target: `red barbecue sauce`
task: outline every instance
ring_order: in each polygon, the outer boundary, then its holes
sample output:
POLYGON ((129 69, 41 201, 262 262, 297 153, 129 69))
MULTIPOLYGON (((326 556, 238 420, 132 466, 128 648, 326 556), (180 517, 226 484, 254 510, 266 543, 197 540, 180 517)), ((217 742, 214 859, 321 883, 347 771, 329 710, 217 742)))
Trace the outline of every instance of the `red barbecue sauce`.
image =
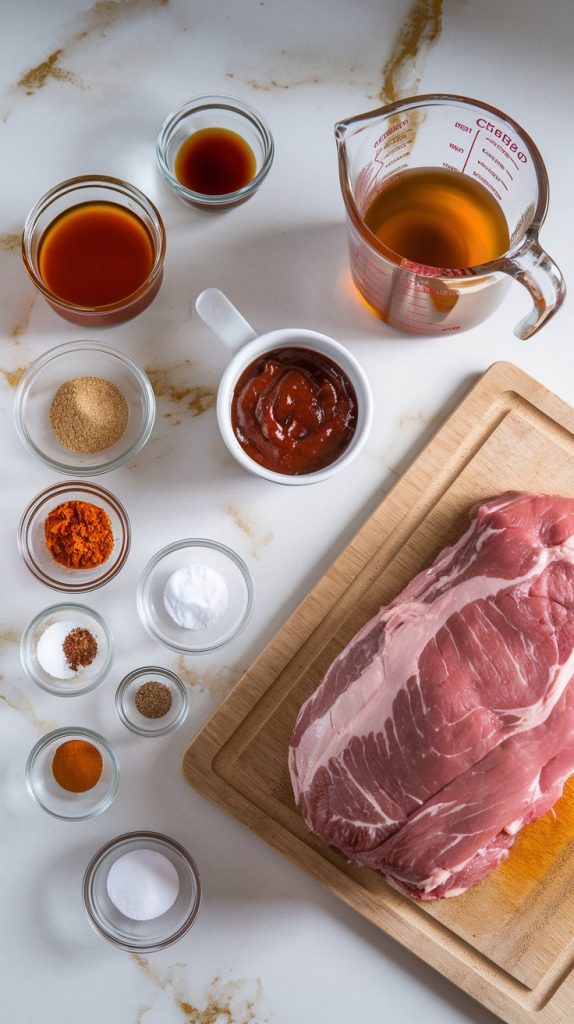
POLYGON ((315 351, 303 348, 287 347, 264 353, 245 368, 235 386, 231 406, 232 427, 239 443, 248 456, 268 470, 287 475, 302 475, 321 470, 335 461, 349 445, 357 424, 357 399, 352 383, 340 367, 329 358, 315 351))

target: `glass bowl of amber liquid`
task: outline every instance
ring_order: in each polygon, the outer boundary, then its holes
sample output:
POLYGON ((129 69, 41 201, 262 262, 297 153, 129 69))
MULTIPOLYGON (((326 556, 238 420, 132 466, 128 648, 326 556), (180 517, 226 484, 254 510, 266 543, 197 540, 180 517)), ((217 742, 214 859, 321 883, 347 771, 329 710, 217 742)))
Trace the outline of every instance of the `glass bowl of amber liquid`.
POLYGON ((43 736, 31 750, 26 766, 26 783, 29 793, 46 812, 57 818, 69 820, 82 820, 94 817, 107 809, 115 798, 119 784, 119 761, 111 745, 100 735, 91 730, 80 728, 59 728, 43 736), (59 749, 67 742, 83 744, 95 749, 90 752, 101 757, 101 771, 96 783, 88 789, 73 791, 65 788, 57 779, 56 763, 54 759, 59 749))
POLYGON ((223 208, 242 204, 257 191, 269 172, 274 158, 274 143, 270 128, 258 112, 249 104, 229 96, 205 95, 186 101, 169 115, 161 128, 156 145, 156 155, 159 168, 167 183, 177 196, 187 204, 206 210, 223 208))
POLYGON ((143 311, 155 297, 161 284, 166 244, 165 230, 160 214, 152 202, 135 186, 114 177, 87 175, 70 179, 55 186, 38 201, 27 217, 22 235, 22 256, 25 267, 36 287, 56 312, 74 323, 90 327, 111 326, 129 319, 143 311))
POLYGON ((67 475, 94 476, 103 474, 115 469, 136 456, 143 448, 150 436, 155 418, 155 397, 148 377, 134 362, 118 350, 95 341, 73 341, 64 343, 48 351, 29 366, 19 384, 14 401, 14 418, 17 431, 22 442, 29 451, 56 471, 67 475), (70 379, 83 377, 98 377, 109 381, 118 388, 125 400, 128 412, 127 425, 124 432, 109 448, 94 452, 77 452, 64 447, 51 428, 50 421, 51 404, 60 386, 70 379))
POLYGON ((91 591, 104 585, 117 575, 127 559, 131 541, 131 529, 127 514, 123 506, 111 492, 95 484, 82 481, 66 481, 47 488, 34 497, 23 514, 18 529, 18 543, 20 552, 25 564, 36 578, 50 588, 70 594, 91 591), (71 502, 84 502, 103 510, 107 515, 111 529, 113 543, 109 556, 99 565, 86 568, 70 568, 56 560, 48 546, 46 535, 46 521, 51 512, 60 506, 71 502))

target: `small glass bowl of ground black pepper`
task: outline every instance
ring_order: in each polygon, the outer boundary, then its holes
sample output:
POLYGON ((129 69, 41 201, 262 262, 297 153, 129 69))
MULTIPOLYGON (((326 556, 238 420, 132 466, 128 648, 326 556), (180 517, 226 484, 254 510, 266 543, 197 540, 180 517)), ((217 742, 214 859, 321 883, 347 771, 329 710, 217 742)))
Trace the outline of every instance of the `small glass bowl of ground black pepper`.
POLYGON ((28 505, 19 524, 18 543, 23 560, 35 577, 50 588, 70 594, 85 592, 101 587, 117 575, 126 561, 131 541, 131 529, 126 511, 115 496, 97 484, 81 481, 66 481, 43 490, 28 505))
POLYGON ((29 677, 43 689, 55 695, 67 697, 80 695, 95 689, 108 675, 113 660, 113 639, 111 631, 102 617, 90 607, 72 603, 62 603, 43 609, 27 626, 22 637, 20 651, 22 664, 29 677))
POLYGON ((229 96, 205 95, 186 101, 168 116, 161 129, 156 143, 156 156, 161 173, 174 193, 187 204, 206 210, 221 209, 243 203, 257 191, 271 168, 274 154, 274 141, 269 127, 259 113, 249 104, 229 96))
POLYGON ((26 782, 29 793, 46 812, 60 819, 81 820, 94 817, 107 809, 113 801, 119 787, 119 762, 115 752, 106 739, 91 730, 80 728, 59 728, 43 736, 30 752, 26 766, 26 782))
POLYGON ((52 349, 31 364, 23 375, 17 390, 14 407, 15 426, 22 442, 34 455, 59 473, 94 476, 109 472, 135 457, 141 450, 150 436, 155 417, 155 397, 148 377, 132 360, 113 348, 96 341, 66 342, 52 349))
POLYGON ((117 714, 123 724, 132 731, 143 736, 162 736, 172 731, 182 724, 186 717, 188 708, 188 698, 186 689, 180 678, 174 672, 155 666, 147 666, 132 671, 122 680, 117 689, 115 698, 117 714))

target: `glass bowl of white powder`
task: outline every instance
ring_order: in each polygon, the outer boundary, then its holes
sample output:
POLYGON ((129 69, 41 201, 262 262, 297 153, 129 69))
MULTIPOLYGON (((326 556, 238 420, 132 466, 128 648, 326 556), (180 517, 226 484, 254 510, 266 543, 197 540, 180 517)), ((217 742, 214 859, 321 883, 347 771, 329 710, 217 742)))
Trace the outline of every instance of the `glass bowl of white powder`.
POLYGON ((97 612, 84 605, 72 603, 60 603, 44 609, 27 626, 22 637, 20 651, 22 664, 29 677, 38 685, 52 694, 67 697, 86 693, 96 688, 108 676, 113 658, 113 637, 109 626, 97 612))
POLYGON ((139 582, 137 592, 137 608, 142 623, 150 635, 161 644, 181 654, 202 654, 222 647, 240 634, 245 627, 252 612, 254 591, 252 579, 246 564, 233 550, 215 541, 204 539, 184 539, 161 549, 146 565, 139 582))
POLYGON ((193 859, 186 849, 170 837, 153 832, 143 831, 123 834, 110 841, 97 852, 86 869, 83 882, 84 905, 90 923, 99 934, 115 945, 130 952, 147 953, 165 948, 180 939, 193 924, 199 910, 201 895, 199 872, 193 859))

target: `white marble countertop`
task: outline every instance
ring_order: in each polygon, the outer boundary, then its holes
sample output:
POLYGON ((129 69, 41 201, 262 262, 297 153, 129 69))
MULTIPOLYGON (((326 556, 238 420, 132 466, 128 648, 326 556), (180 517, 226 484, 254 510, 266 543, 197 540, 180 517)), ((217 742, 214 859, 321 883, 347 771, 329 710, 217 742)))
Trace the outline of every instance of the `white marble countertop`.
POLYGON ((479 97, 506 110, 533 135, 547 161, 552 199, 542 241, 572 281, 573 190, 568 129, 572 116, 574 17, 570 0, 486 0, 478 5, 452 0, 364 0, 354 5, 338 0, 221 0, 100 0, 4 0, 0 14, 0 397, 2 473, 0 640, 2 1019, 16 1023, 127 1024, 345 1024, 350 1020, 412 1021, 424 1014, 425 1024, 485 1024, 495 1018, 388 939, 188 786, 179 771, 182 752, 221 698, 338 553, 475 377, 496 359, 512 360, 570 401, 574 400, 574 322, 569 303, 533 341, 520 343, 511 332, 531 300, 517 284, 494 318, 465 335, 436 340, 401 337, 370 316, 348 287, 346 237, 333 134, 335 120, 373 108, 392 96, 441 90, 479 97), (21 447, 12 425, 13 391, 20 368, 58 342, 93 336, 119 347, 150 371, 159 400, 153 437, 136 461, 100 480, 124 501, 133 525, 133 548, 121 576, 86 601, 105 615, 117 639, 117 658, 108 680, 92 694, 66 701, 44 693, 23 675, 17 642, 30 617, 60 598, 30 577, 15 544, 16 525, 29 498, 56 478, 21 447), (222 288, 258 329, 302 325, 335 336, 355 353, 371 378, 376 398, 375 423, 366 449, 346 473, 314 488, 280 488, 244 473, 226 453, 217 431, 212 399, 226 356, 194 312, 196 294, 209 284, 222 288), (63 321, 35 294, 19 256, 19 237, 27 211, 51 185, 79 173, 109 173, 134 182, 158 204, 169 233, 164 285, 150 309, 130 322, 105 332, 85 331, 63 321), (164 831, 188 846, 200 865, 205 897, 197 924, 179 944, 145 959, 122 953, 96 936, 84 916, 80 886, 86 862, 104 841, 134 827, 164 831), (234 547, 249 563, 256 586, 256 614, 242 638, 216 656, 180 662, 150 640, 137 619, 134 588, 143 565, 159 546, 188 535, 210 536, 234 547), (227 92, 254 103, 273 128, 277 152, 272 172, 254 200, 225 214, 205 217, 184 207, 162 183, 154 163, 155 135, 168 112, 189 96, 211 92, 227 92), (91 725, 117 748, 122 765, 120 792, 108 813, 84 823, 63 823, 43 813, 25 792, 24 767, 29 750, 44 731, 65 724, 91 725), (186 725, 166 740, 145 740, 128 733, 115 717, 113 690, 126 671, 146 662, 179 669, 189 686, 191 711, 186 725), (413 56, 396 44, 414 9, 435 13, 413 56))

